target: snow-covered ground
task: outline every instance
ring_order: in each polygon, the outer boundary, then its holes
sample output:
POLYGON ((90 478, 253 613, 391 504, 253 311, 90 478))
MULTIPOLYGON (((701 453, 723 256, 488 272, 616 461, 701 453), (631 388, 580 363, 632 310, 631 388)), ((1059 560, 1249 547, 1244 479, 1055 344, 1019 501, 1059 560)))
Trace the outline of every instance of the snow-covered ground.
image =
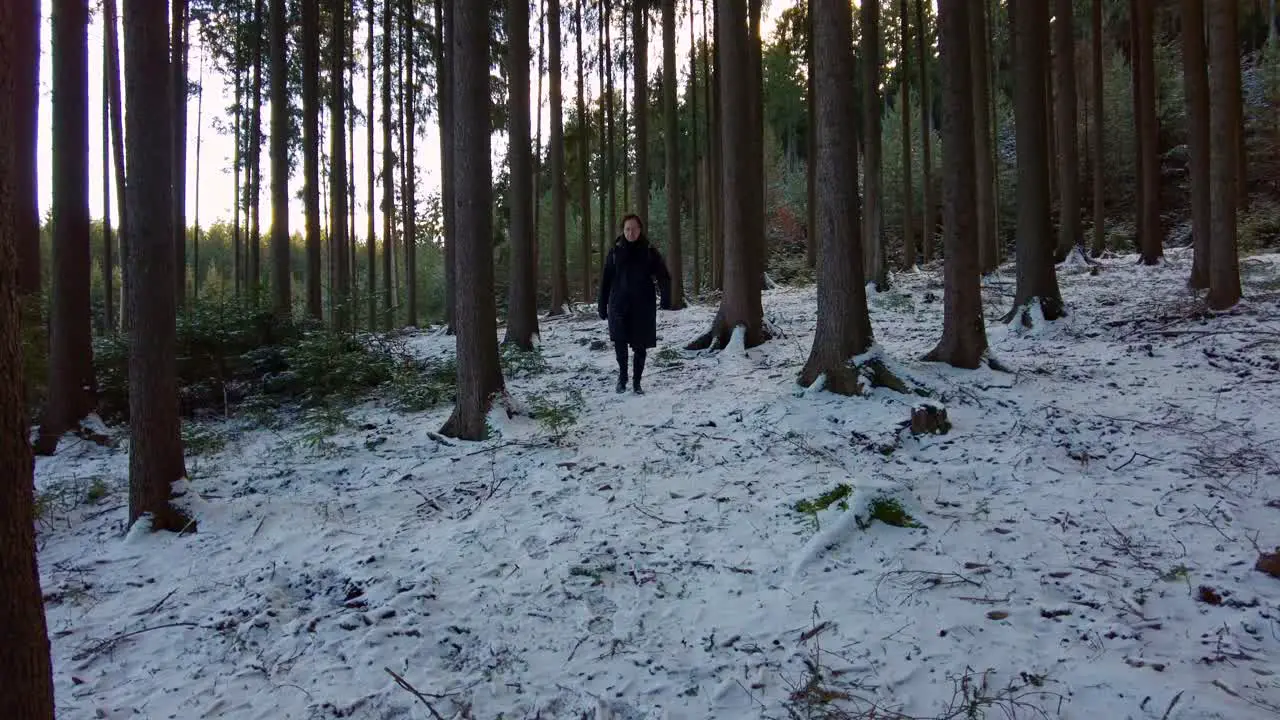
MULTIPOLYGON (((405 415, 372 401, 349 411, 355 426, 323 440, 303 427, 245 431, 227 424, 225 449, 189 460, 192 488, 201 496, 197 534, 125 537, 127 452, 69 440, 58 457, 39 459, 36 480, 43 493, 91 492, 95 499, 40 524, 40 561, 52 636, 59 718, 596 718, 971 717, 1014 718, 1250 719, 1280 716, 1280 580, 1253 569, 1260 550, 1280 545, 1280 321, 1280 256, 1245 259, 1246 301, 1226 316, 1208 317, 1184 286, 1190 257, 1177 251, 1162 268, 1139 268, 1132 257, 1108 259, 1096 276, 1075 265, 1059 271, 1072 316, 1050 326, 1015 332, 997 322, 1012 300, 1012 274, 988 279, 988 319, 994 355, 1013 371, 962 371, 918 361, 941 334, 941 280, 936 270, 900 275, 895 289, 871 298, 876 342, 893 369, 931 392, 949 411, 950 434, 913 437, 902 426, 919 397, 878 389, 857 399, 798 391, 794 380, 808 352, 816 317, 813 288, 770 290, 764 306, 781 337, 746 353, 685 353, 680 347, 708 327, 714 305, 660 314, 660 350, 651 356, 646 396, 614 395, 614 358, 594 313, 543 322, 544 373, 508 381, 518 402, 581 404, 576 421, 556 440, 548 422, 502 416, 493 441, 460 444, 435 434, 451 408, 405 415), (923 529, 864 522, 868 501, 895 497, 923 529), (844 483, 854 490, 847 504, 806 516, 794 508, 844 483)), ((426 355, 452 353, 452 339, 427 332, 411 340, 426 355)))

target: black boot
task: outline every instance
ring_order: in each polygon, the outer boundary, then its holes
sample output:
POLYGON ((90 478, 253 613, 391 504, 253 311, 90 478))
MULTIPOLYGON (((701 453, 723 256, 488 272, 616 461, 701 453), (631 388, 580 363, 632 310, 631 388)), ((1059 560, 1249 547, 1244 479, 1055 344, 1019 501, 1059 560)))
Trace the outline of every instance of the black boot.
POLYGON ((616 392, 620 394, 625 392, 628 378, 627 369, 627 347, 625 343, 615 343, 615 352, 619 371, 618 380, 616 386, 616 392))
POLYGON ((641 384, 641 378, 643 373, 646 357, 646 350, 637 348, 635 351, 634 361, 633 392, 638 395, 643 395, 644 391, 641 384))

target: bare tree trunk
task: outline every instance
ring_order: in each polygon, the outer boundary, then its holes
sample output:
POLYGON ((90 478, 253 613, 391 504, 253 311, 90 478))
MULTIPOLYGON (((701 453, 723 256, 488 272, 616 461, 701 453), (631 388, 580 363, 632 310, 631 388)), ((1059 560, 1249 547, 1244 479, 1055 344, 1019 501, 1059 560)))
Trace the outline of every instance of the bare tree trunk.
POLYGON ((930 93, 929 76, 930 53, 926 52, 927 18, 924 8, 925 0, 916 0, 917 37, 916 37, 921 91, 922 186, 922 259, 926 264, 933 259, 936 211, 933 191, 932 128, 931 114, 932 98, 930 93))
POLYGON ((1102 27, 1102 0, 1093 0, 1091 17, 1092 25, 1092 77, 1095 102, 1094 101, 1092 130, 1093 134, 1094 178, 1093 241, 1091 254, 1096 258, 1105 251, 1106 243, 1104 148, 1104 108, 1103 97, 1104 91, 1102 27))
POLYGON ((34 522, 33 464, 24 390, 21 332, 21 274, 31 270, 20 254, 39 238, 36 209, 29 201, 34 194, 36 168, 26 155, 35 155, 38 107, 39 3, 34 0, 7 0, 0 4, 0 96, 7 100, 0 117, 0 187, 0 584, 5 590, 0 596, 0 628, 4 628, 4 641, 0 643, 0 717, 15 720, 54 720, 55 705, 48 635, 38 569, 34 522), (30 149, 20 153, 13 148, 30 149))
MULTIPOLYGON (((857 394, 859 387, 857 372, 848 366, 850 359, 872 347, 872 336, 860 250, 857 183, 857 146, 853 122, 857 111, 849 88, 856 84, 856 70, 854 66, 851 7, 845 0, 815 0, 811 3, 814 87, 817 109, 810 128, 817 138, 817 153, 809 160, 816 163, 818 236, 822 244, 822 261, 819 266, 817 326, 811 351, 798 379, 801 386, 810 386, 823 376, 826 388, 841 394, 857 394)), ((906 0, 901 0, 902 18, 906 18, 906 0)))
POLYGON ((672 308, 684 308, 685 302, 683 260, 681 240, 681 203, 678 107, 677 100, 676 35, 676 0, 663 0, 662 10, 664 93, 665 177, 667 212, 667 261, 671 278, 670 302, 672 308))
POLYGON ((368 329, 375 332, 378 328, 377 257, 376 212, 375 132, 375 96, 374 89, 376 76, 375 65, 375 6, 373 2, 369 2, 367 10, 366 75, 366 168, 367 200, 366 256, 367 268, 366 280, 368 296, 368 329))
POLYGON ((991 101, 991 92, 987 64, 987 40, 989 32, 983 7, 979 3, 970 10, 970 66, 973 79, 973 95, 975 162, 975 193, 978 205, 976 214, 981 272, 985 274, 997 269, 999 265, 999 243, 995 227, 996 217, 996 205, 994 197, 995 174, 992 151, 993 145, 989 109, 991 101))
POLYGON ((580 185, 579 202, 581 213, 581 237, 580 241, 581 255, 580 277, 583 302, 590 302, 594 295, 591 282, 592 249, 591 234, 591 197, 589 161, 590 155, 590 121, 586 106, 583 34, 583 15, 586 9, 586 0, 577 0, 574 17, 575 25, 577 68, 577 104, 580 127, 579 160, 580 185))
POLYGON ((632 0, 632 30, 633 40, 630 46, 633 53, 633 78, 636 170, 635 181, 636 211, 647 226, 649 219, 649 177, 648 116, 649 112, 647 94, 648 73, 647 0, 632 0))
MULTIPOLYGON (((486 417, 495 394, 504 390, 497 343, 492 250, 490 131, 490 97, 488 73, 473 72, 474 68, 488 66, 489 6, 472 0, 453 0, 454 39, 449 52, 454 83, 454 121, 456 189, 455 212, 458 245, 457 342, 457 401, 454 411, 441 430, 442 435, 478 441, 486 436, 486 417)), ((554 20, 553 30, 558 35, 558 18, 554 20)), ((553 16, 559 11, 553 2, 553 16)))
POLYGON ((407 326, 416 327, 418 323, 417 274, 417 264, 416 165, 415 143, 416 135, 416 81, 414 61, 415 51, 414 26, 416 15, 414 0, 404 0, 403 8, 405 15, 402 21, 406 46, 406 58, 405 101, 407 155, 405 159, 407 179, 404 202, 405 246, 407 297, 407 326))
MULTIPOLYGON (((392 105, 392 69, 395 55, 392 42, 393 32, 393 0, 383 0, 382 30, 383 34, 381 86, 383 143, 382 170, 383 195, 381 208, 383 216, 383 325, 388 331, 395 328, 394 296, 395 278, 394 260, 395 256, 395 198, 394 179, 396 168, 393 133, 394 119, 392 105)), ((445 120, 449 105, 446 64, 441 61, 441 48, 444 33, 443 0, 436 0, 436 28, 438 113, 440 118, 443 222, 445 250, 445 302, 446 324, 452 323, 453 296, 452 242, 450 238, 452 213, 450 204, 452 181, 449 171, 449 132, 445 120)))
POLYGON ((1139 0, 1137 4, 1139 99, 1137 114, 1140 154, 1138 169, 1141 178, 1140 229, 1140 245, 1142 264, 1156 265, 1162 256, 1163 234, 1160 213, 1160 169, 1158 121, 1156 109, 1157 92, 1154 65, 1154 9, 1151 2, 1139 0))
POLYGON ((1237 151, 1241 129, 1236 111, 1240 101, 1240 71, 1238 28, 1238 6, 1235 0, 1209 0, 1206 7, 1208 20, 1208 52, 1210 64, 1209 93, 1211 136, 1210 140, 1211 230, 1209 269, 1210 281, 1207 303, 1212 310, 1226 310, 1237 304, 1241 297, 1241 288, 1237 242, 1238 187, 1240 174, 1237 151))
POLYGON ((123 129, 123 111, 118 30, 118 17, 116 0, 104 0, 103 5, 105 23, 104 38, 106 53, 104 72, 109 87, 112 148, 112 159, 115 174, 117 214, 117 231, 121 277, 118 312, 120 330, 126 330, 128 326, 128 314, 125 300, 129 279, 127 258, 129 242, 129 226, 127 214, 124 136, 123 129))
POLYGON ((868 282, 874 282, 878 291, 888 290, 888 274, 883 251, 883 196, 882 139, 881 120, 883 107, 879 87, 882 72, 880 24, 880 8, 878 2, 865 2, 860 5, 860 14, 863 114, 865 137, 865 181, 863 225, 863 265, 868 282))
POLYGON ((530 146, 530 14, 527 0, 509 0, 506 15, 508 41, 509 89, 509 161, 511 176, 509 201, 510 205, 510 241, 512 249, 505 342, 525 350, 532 350, 538 331, 537 304, 537 263, 532 232, 534 210, 532 153, 530 146))
POLYGON ((330 210, 332 243, 336 278, 334 293, 335 306, 333 310, 334 326, 340 330, 351 330, 350 256, 348 248, 347 221, 346 112, 346 101, 343 81, 346 54, 345 49, 347 3, 340 0, 334 0, 330 7, 332 24, 330 50, 330 193, 330 210))
POLYGON ((1072 0, 1055 0, 1054 32, 1056 91, 1055 111, 1058 145, 1061 154, 1058 168, 1060 208, 1060 220, 1056 259, 1063 260, 1081 244, 1080 213, 1079 153, 1077 134, 1077 95, 1075 71, 1075 44, 1072 0))
MULTIPOLYGON (((243 46, 241 41, 242 33, 237 33, 234 43, 232 70, 234 81, 234 112, 233 125, 234 145, 232 162, 233 168, 233 285, 235 298, 239 299, 243 288, 243 227, 241 221, 241 212, 244 201, 242 174, 244 167, 243 148, 244 134, 244 85, 242 69, 244 62, 243 46)), ((235 20, 238 25, 243 21, 238 6, 235 11, 235 20)), ((308 4, 317 0, 303 0, 304 18, 308 4)), ((122 256, 127 257, 128 253, 122 245, 122 256)), ((122 312, 122 329, 126 325, 122 312)), ((127 274, 124 285, 128 284, 127 274)), ((306 34, 304 29, 304 48, 306 34)), ((129 263, 125 263, 126 271, 129 263)))
MULTIPOLYGON (((113 288, 114 274, 113 238, 111 218, 111 180, 109 102, 109 75, 104 70, 103 75, 101 101, 102 160, 103 200, 103 235, 102 276, 104 292, 104 317, 103 330, 109 330, 114 327, 114 292, 113 288)), ((107 46, 104 41, 104 68, 108 67, 107 46)))
POLYGON ((198 298, 200 289, 200 242, 201 228, 199 211, 202 143, 202 125, 204 52, 202 47, 199 61, 198 78, 196 138, 196 149, 194 185, 195 189, 194 206, 192 276, 192 284, 193 298, 198 298))
MULTIPOLYGON (((707 134, 709 138, 709 193, 711 289, 722 290, 724 286, 724 251, 723 232, 724 224, 723 179, 722 175, 723 141, 718 132, 721 114, 721 98, 720 81, 721 51, 719 42, 714 42, 708 49, 708 55, 704 64, 704 71, 707 77, 707 134)), ((711 42, 713 36, 708 32, 706 12, 707 0, 703 0, 703 32, 704 42, 711 42)), ((718 17, 718 0, 713 0, 714 17, 718 17)))
POLYGON ((271 245, 273 268, 273 311, 278 318, 288 318, 291 314, 291 283, 288 186, 289 178, 288 149, 289 121, 288 78, 286 54, 287 28, 285 0, 270 0, 269 37, 271 92, 271 142, 270 146, 272 181, 271 195, 272 213, 271 245))
POLYGON ((910 86, 910 46, 911 40, 908 9, 908 0, 899 0, 900 38, 900 60, 902 67, 899 94, 899 112, 901 124, 900 146, 901 145, 903 176, 903 214, 902 218, 903 252, 903 267, 908 270, 915 266, 916 253, 913 226, 913 187, 912 172, 910 86))
POLYGON ((971 38, 970 12, 972 3, 967 0, 940 0, 938 21, 940 54, 944 95, 943 150, 945 280, 943 333, 938 345, 924 357, 926 361, 944 362, 959 368, 976 368, 983 360, 987 347, 982 308, 976 226, 976 200, 972 170, 975 161, 972 74, 969 43, 971 38))
MULTIPOLYGON (((759 252, 763 245, 763 230, 759 215, 763 206, 763 184, 759 176, 760 162, 755 152, 722 152, 723 186, 734 190, 722 194, 724 226, 724 293, 720 307, 709 331, 689 344, 689 349, 725 348, 736 333, 741 332, 744 348, 754 347, 768 340, 770 336, 764 324, 761 291, 759 252)), ((716 0, 717 45, 720 55, 719 80, 724 106, 746 109, 754 100, 750 55, 746 0, 716 0)), ((720 136, 724 148, 752 148, 757 140, 759 127, 754 124, 752 111, 748 110, 736 114, 720 113, 720 136)))
MULTIPOLYGON (((38 295, 42 288, 42 274, 38 180, 38 147, 35 140, 38 134, 39 115, 34 109, 30 114, 19 112, 15 117, 17 137, 31 139, 30 144, 14 146, 25 149, 15 154, 18 177, 29 179, 11 188, 15 202, 20 211, 17 216, 16 243, 17 281, 20 295, 24 297, 38 295)), ((33 64, 14 65, 15 72, 20 70, 30 76, 15 76, 15 92, 24 93, 20 96, 5 94, 6 103, 16 107, 39 107, 39 69, 42 25, 39 0, 19 0, 13 3, 13 25, 6 24, 4 29, 14 31, 10 38, 15 58, 22 57, 33 47, 37 49, 33 64), (29 4, 34 17, 26 17, 29 4)), ((103 0, 113 8, 115 0, 103 0)), ((113 38, 116 33, 110 32, 108 38, 113 38)))
POLYGON ((569 300, 566 248, 566 204, 562 77, 563 65, 561 58, 561 0, 550 0, 548 16, 549 26, 551 127, 550 132, 550 172, 552 213, 551 238, 551 315, 558 315, 567 311, 569 300))
POLYGON ((170 136, 174 108, 168 51, 165 5, 151 0, 124 0, 125 77, 128 164, 129 214, 134 221, 129 260, 135 282, 129 285, 129 311, 131 316, 129 376, 130 450, 129 525, 143 520, 151 531, 193 531, 196 524, 172 503, 174 483, 186 477, 180 428, 176 351, 176 298, 172 287, 177 262, 173 251, 173 159, 171 145, 153 140, 170 136))
POLYGON ((602 218, 601 223, 611 231, 618 225, 618 214, 616 179, 616 156, 617 152, 614 103, 615 99, 615 92, 613 72, 612 19, 612 0, 602 0, 603 11, 602 20, 604 35, 605 79, 604 86, 606 90, 605 106, 607 127, 606 168, 608 201, 609 209, 607 218, 602 218))
POLYGON ((1211 144, 1208 63, 1205 39, 1204 0, 1181 0, 1183 74, 1184 90, 1188 120, 1188 150, 1190 158, 1193 260, 1189 284, 1191 288, 1204 289, 1210 286, 1209 270, 1211 234, 1211 171, 1210 148, 1211 144))
POLYGON ((53 168, 52 187, 52 280, 49 317, 49 395, 35 450, 40 455, 54 454, 61 435, 79 424, 95 405, 95 379, 92 362, 90 282, 91 266, 89 203, 88 59, 87 32, 89 17, 87 0, 68 0, 53 4, 52 19, 52 136, 53 168))
POLYGON ((633 2, 637 0, 622 0, 621 15, 622 43, 621 41, 620 69, 622 80, 620 113, 622 160, 622 200, 623 214, 631 213, 634 209, 631 202, 630 151, 629 153, 630 131, 628 105, 629 91, 627 70, 633 66, 628 59, 634 60, 634 46, 629 41, 629 26, 627 19, 628 2, 633 2))
POLYGON ((252 112, 250 120, 250 131, 249 150, 251 157, 249 172, 250 193, 248 210, 250 218, 250 226, 247 250, 247 281, 250 300, 255 306, 258 302, 262 282, 261 271, 261 231, 260 216, 261 194, 261 155, 262 135, 261 126, 262 104, 262 66, 263 52, 262 45, 263 21, 262 0, 255 0, 253 23, 253 49, 252 112))
POLYGON ((176 262, 175 289, 178 304, 181 308, 185 301, 186 269, 186 219, 185 206, 186 184, 186 145, 188 85, 188 47, 187 43, 188 9, 187 0, 173 0, 170 18, 171 40, 170 49, 172 54, 170 64, 172 79, 172 97, 174 104, 173 124, 171 139, 174 156, 173 177, 174 199, 174 242, 176 262))
POLYGON ((303 194, 305 226, 307 315, 317 321, 323 319, 323 299, 321 278, 323 271, 320 220, 320 180, 319 175, 320 137, 319 121, 320 107, 319 87, 320 55, 319 35, 320 29, 319 0, 302 0, 302 85, 304 180, 303 194))
POLYGON ((702 267, 700 259, 701 243, 699 239, 700 219, 699 169, 703 166, 698 154, 698 140, 699 130, 697 121, 698 70, 697 64, 698 48, 696 40, 696 30, 695 3, 691 0, 689 4, 690 74, 688 97, 691 121, 690 134, 692 167, 691 208, 692 293, 696 296, 700 292, 702 267))
POLYGON ((1050 322, 1066 314, 1059 290, 1053 261, 1049 153, 1044 139, 1051 127, 1046 101, 1046 82, 1049 57, 1049 11, 1044 3, 1026 3, 1018 6, 1014 24, 1016 41, 1014 62, 1015 82, 1015 106, 1018 180, 1017 245, 1017 286, 1013 307, 1005 318, 1006 323, 1017 321, 1029 326, 1031 322, 1030 305, 1038 302, 1044 318, 1050 322))

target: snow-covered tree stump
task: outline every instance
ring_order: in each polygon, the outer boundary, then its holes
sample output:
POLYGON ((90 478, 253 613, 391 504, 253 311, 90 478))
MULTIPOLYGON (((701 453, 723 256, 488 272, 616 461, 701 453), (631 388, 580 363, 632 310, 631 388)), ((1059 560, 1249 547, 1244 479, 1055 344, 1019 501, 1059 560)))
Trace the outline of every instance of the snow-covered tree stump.
POLYGON ((911 431, 913 435, 930 434, 945 434, 949 431, 951 426, 945 408, 931 404, 923 404, 913 407, 911 414, 911 431))

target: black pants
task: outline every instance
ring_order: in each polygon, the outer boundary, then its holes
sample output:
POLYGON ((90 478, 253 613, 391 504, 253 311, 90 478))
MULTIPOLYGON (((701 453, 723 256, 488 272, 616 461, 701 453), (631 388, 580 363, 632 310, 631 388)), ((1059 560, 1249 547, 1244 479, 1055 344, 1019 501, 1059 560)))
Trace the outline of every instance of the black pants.
MULTIPOLYGON (((619 377, 624 383, 628 376, 627 368, 628 354, 628 345, 624 342, 615 342, 614 347, 619 370, 619 377)), ((643 373, 646 358, 646 349, 642 348, 633 348, 634 352, 634 372, 633 379, 637 384, 640 380, 643 373)))

